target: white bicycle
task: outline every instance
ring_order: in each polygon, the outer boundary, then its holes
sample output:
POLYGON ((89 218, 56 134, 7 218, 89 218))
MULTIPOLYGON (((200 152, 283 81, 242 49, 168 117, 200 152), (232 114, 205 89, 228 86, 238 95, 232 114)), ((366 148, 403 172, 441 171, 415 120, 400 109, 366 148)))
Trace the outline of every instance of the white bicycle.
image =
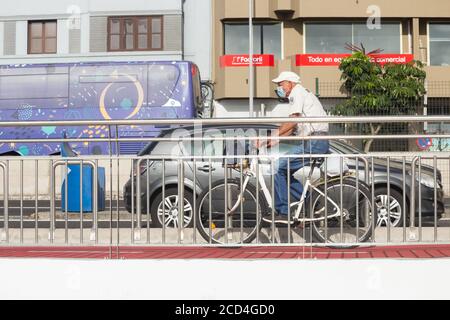
MULTIPOLYGON (((375 216, 373 212, 370 187, 364 182, 357 178, 356 173, 342 172, 336 175, 326 175, 324 166, 326 161, 328 166, 333 160, 314 159, 310 167, 306 167, 302 169, 306 179, 303 184, 305 188, 300 200, 291 203, 291 212, 288 223, 295 227, 311 226, 313 236, 319 243, 342 244, 350 244, 355 245, 369 241, 372 236, 375 223, 375 216), (317 169, 321 169, 318 175, 317 169)), ((203 192, 198 199, 196 213, 198 217, 197 230, 208 243, 219 244, 245 244, 253 242, 264 226, 271 226, 261 220, 263 216, 274 217, 271 205, 273 201, 271 193, 264 179, 264 175, 258 168, 258 160, 254 158, 250 161, 242 161, 229 167, 239 174, 239 178, 225 179, 212 184, 210 189, 203 192), (258 193, 256 187, 250 182, 257 179, 260 187, 258 193)), ((276 224, 272 218, 272 227, 276 224)))

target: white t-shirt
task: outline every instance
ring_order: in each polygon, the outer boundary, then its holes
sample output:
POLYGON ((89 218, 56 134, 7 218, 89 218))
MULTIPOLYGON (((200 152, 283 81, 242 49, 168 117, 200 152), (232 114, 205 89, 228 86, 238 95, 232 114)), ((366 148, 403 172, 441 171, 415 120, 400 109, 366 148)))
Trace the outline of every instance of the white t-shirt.
MULTIPOLYGON (((324 109, 318 98, 312 93, 300 85, 297 85, 292 91, 289 97, 289 115, 299 114, 303 117, 307 118, 316 117, 327 117, 327 114, 324 109)), ((316 132, 323 132, 325 133, 329 131, 329 125, 326 123, 315 123, 313 124, 299 124, 297 132, 299 136, 309 136, 316 132)))

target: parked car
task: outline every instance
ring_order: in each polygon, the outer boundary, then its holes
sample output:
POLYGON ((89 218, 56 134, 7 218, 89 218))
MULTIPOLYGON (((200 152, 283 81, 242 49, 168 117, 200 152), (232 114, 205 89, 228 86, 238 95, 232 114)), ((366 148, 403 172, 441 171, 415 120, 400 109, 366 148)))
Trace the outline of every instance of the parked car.
MULTIPOLYGON (((151 220, 154 227, 162 227, 163 215, 165 211, 165 221, 167 227, 178 227, 178 197, 179 171, 177 158, 181 156, 196 156, 196 161, 185 161, 184 174, 185 178, 184 209, 185 227, 192 226, 194 210, 194 189, 197 196, 210 185, 210 176, 213 183, 224 178, 225 174, 223 160, 211 160, 211 157, 222 157, 227 142, 214 139, 214 135, 225 136, 237 130, 270 134, 279 127, 271 125, 253 125, 241 126, 223 125, 198 129, 191 127, 185 127, 181 129, 186 137, 202 136, 206 133, 211 140, 201 142, 181 141, 170 141, 152 142, 138 154, 140 158, 148 156, 164 158, 171 154, 174 160, 168 160, 164 161, 165 173, 164 180, 162 176, 163 162, 158 160, 143 161, 140 168, 134 168, 134 174, 124 187, 125 204, 128 211, 132 212, 132 182, 136 193, 136 177, 139 176, 141 186, 142 214, 147 214, 147 202, 150 203, 151 220), (165 199, 163 202, 163 185, 165 185, 165 199), (194 183, 194 169, 196 179, 194 183)), ((357 169, 362 182, 365 178, 365 165, 370 172, 373 163, 375 193, 375 202, 378 212, 377 226, 386 226, 390 217, 390 223, 393 228, 403 226, 404 221, 409 222, 409 215, 412 176, 411 175, 412 162, 406 162, 404 177, 403 161, 389 160, 389 176, 388 172, 388 160, 384 159, 367 157, 368 163, 354 157, 365 153, 342 141, 330 141, 330 154, 349 155, 345 159, 347 167, 355 173, 357 169), (389 203, 392 208, 389 216, 388 212, 389 203), (403 187, 404 181, 406 186, 405 191, 403 187), (404 193, 407 197, 404 202, 404 193)), ((434 175, 434 168, 422 165, 420 182, 421 186, 421 201, 422 209, 421 213, 423 218, 434 218, 436 210, 439 220, 445 212, 441 172, 437 170, 437 208, 434 207, 435 182, 434 175)), ((278 148, 272 150, 271 155, 282 155, 287 153, 293 143, 298 143, 298 141, 283 141, 278 148)), ((160 138, 180 137, 178 129, 173 129, 162 132, 160 138)), ((270 171, 270 165, 266 162, 266 170, 263 170, 267 185, 271 185, 272 175, 270 171)), ((419 215, 419 198, 417 196, 416 215, 419 215)), ((135 212, 137 207, 135 197, 134 206, 135 212)), ((238 173, 234 171, 235 177, 239 177, 238 173)), ((420 183, 416 183, 417 191, 420 183)), ((368 181, 371 186, 373 181, 368 181)))

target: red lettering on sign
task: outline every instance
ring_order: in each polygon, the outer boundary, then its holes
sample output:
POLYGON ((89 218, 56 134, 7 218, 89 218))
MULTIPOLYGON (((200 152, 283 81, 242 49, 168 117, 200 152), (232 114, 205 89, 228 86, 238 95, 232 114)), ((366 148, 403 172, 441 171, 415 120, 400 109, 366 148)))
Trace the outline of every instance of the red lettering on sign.
MULTIPOLYGON (((250 64, 250 59, 249 55, 226 55, 221 57, 220 58, 220 64, 222 68, 229 67, 248 67, 250 64)), ((275 60, 274 55, 253 55, 253 65, 256 67, 273 67, 275 64, 275 60)))
MULTIPOLYGON (((296 56, 296 66, 339 66, 343 59, 352 56, 349 54, 301 54, 296 56)), ((379 54, 377 55, 371 55, 372 61, 384 65, 389 63, 400 64, 404 64, 412 62, 414 60, 414 56, 411 54, 379 54)))

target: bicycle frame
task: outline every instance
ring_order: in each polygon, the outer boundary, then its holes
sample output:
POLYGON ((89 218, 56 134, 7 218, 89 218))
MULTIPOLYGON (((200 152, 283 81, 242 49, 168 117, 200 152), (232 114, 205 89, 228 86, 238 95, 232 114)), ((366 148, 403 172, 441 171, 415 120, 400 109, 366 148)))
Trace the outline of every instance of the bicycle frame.
MULTIPOLYGON (((303 210, 308 194, 309 190, 318 192, 321 196, 325 197, 325 193, 318 189, 316 184, 312 183, 311 181, 313 173, 316 168, 312 165, 311 171, 304 186, 304 189, 300 201, 291 204, 291 208, 297 207, 292 222, 305 223, 316 222, 339 217, 342 215, 339 205, 330 199, 326 199, 336 208, 337 213, 332 215, 317 219, 309 218, 300 219, 300 216, 303 210)), ((260 170, 257 170, 258 163, 258 159, 252 159, 249 169, 244 174, 246 177, 243 183, 241 192, 235 205, 230 210, 230 215, 233 215, 240 206, 241 203, 244 198, 243 195, 252 177, 256 177, 257 178, 270 209, 272 209, 273 198, 265 182, 264 177, 260 170)))

